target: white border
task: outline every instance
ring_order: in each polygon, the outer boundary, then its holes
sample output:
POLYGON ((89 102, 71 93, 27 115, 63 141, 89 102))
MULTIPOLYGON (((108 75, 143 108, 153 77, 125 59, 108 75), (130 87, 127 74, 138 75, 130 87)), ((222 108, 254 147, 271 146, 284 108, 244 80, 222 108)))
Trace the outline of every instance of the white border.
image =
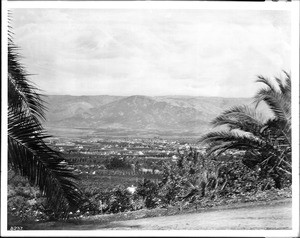
POLYGON ((2 37, 1 52, 1 235, 5 234, 2 229, 7 227, 7 168, 7 128, 8 128, 7 123, 7 104, 8 106, 7 99, 7 73, 8 69, 7 60, 7 34, 8 30, 7 25, 7 16, 8 16, 6 8, 4 6, 4 2, 1 14, 2 17, 1 22, 2 37))
POLYGON ((299 1, 291 2, 220 2, 168 1, 156 2, 146 1, 112 1, 114 2, 104 1, 99 2, 95 1, 88 2, 86 1, 77 2, 65 1, 47 1, 43 2, 31 1, 22 1, 2 2, 2 65, 2 95, 1 99, 2 107, 2 122, 1 159, 1 191, 6 191, 1 193, 1 236, 37 236, 37 237, 50 236, 127 236, 131 237, 136 236, 243 236, 247 237, 256 236, 286 237, 299 236, 299 1), (112 230, 106 231, 102 230, 96 231, 84 231, 80 230, 70 231, 63 230, 57 231, 50 230, 34 231, 7 231, 7 156, 7 138, 6 134, 7 122, 6 118, 7 112, 7 39, 7 8, 88 8, 111 9, 208 9, 227 10, 231 9, 242 10, 287 10, 292 12, 292 42, 291 59, 292 65, 291 69, 292 83, 292 125, 293 127, 292 136, 293 176, 293 218, 292 222, 293 226, 293 230, 200 230, 195 231, 191 230, 153 231, 116 231, 112 230))
POLYGON ((292 21, 291 42, 292 49, 291 54, 291 67, 292 89, 292 166, 293 176, 292 178, 293 182, 292 186, 293 196, 292 206, 293 214, 292 220, 293 230, 295 230, 295 236, 298 237, 300 236, 299 225, 300 224, 299 217, 299 157, 299 115, 300 117, 299 110, 299 50, 299 29, 300 25, 299 18, 299 1, 295 1, 297 2, 293 2, 293 6, 291 18, 292 21))
POLYGON ((229 2, 217 1, 209 2, 189 1, 185 0, 181 1, 118 1, 86 1, 82 1, 5 1, 7 6, 11 8, 77 8, 88 9, 92 8, 111 9, 209 9, 224 10, 228 9, 245 10, 291 10, 293 5, 297 2, 277 2, 275 5, 274 2, 229 2))

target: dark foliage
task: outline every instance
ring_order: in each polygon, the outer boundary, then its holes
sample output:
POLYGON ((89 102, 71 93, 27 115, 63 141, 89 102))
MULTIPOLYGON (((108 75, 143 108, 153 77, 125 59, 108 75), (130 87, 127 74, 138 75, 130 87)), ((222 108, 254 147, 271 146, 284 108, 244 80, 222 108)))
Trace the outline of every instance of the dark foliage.
POLYGON ((114 157, 113 157, 109 159, 104 162, 104 165, 105 163, 107 169, 128 169, 130 168, 130 164, 127 163, 124 158, 114 157))
POLYGON ((242 159, 243 163, 250 169, 256 169, 258 166, 261 177, 271 177, 274 181, 277 188, 282 188, 284 181, 291 181, 292 170, 291 163, 291 77, 285 72, 285 79, 275 78, 275 83, 269 79, 259 76, 257 82, 262 83, 266 86, 258 91, 254 98, 256 106, 263 102, 268 106, 273 115, 271 118, 264 118, 262 114, 258 113, 256 107, 238 106, 225 111, 211 123, 215 126, 226 126, 227 129, 219 131, 211 132, 203 136, 200 141, 208 147, 210 154, 221 154, 226 151, 240 151, 246 153, 242 159))
POLYGON ((138 184, 137 190, 136 192, 138 196, 141 196, 144 202, 146 208, 155 208, 159 204, 160 200, 158 197, 159 188, 157 184, 147 179, 144 179, 143 181, 138 184))

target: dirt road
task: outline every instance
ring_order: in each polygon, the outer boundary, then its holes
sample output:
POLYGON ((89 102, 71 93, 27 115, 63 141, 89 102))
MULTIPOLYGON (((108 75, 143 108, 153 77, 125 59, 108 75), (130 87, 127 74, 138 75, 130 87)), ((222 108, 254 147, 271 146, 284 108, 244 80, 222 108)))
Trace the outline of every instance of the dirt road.
POLYGON ((233 229, 237 230, 242 229, 292 229, 292 205, 291 201, 287 201, 287 202, 261 206, 253 206, 241 208, 237 208, 222 210, 208 211, 200 213, 186 214, 140 219, 136 220, 118 221, 111 222, 108 224, 92 228, 94 229, 133 230, 214 230, 233 229))

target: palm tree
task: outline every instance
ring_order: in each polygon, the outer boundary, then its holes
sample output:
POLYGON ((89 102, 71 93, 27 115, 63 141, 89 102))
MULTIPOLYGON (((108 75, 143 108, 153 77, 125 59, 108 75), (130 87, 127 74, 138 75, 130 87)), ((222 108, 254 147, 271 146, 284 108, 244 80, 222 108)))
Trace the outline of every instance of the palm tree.
POLYGON ((51 149, 43 140, 49 137, 43 127, 41 123, 45 118, 45 109, 41 94, 38 93, 38 89, 30 83, 25 69, 20 62, 20 56, 17 48, 13 41, 11 32, 9 32, 8 47, 8 162, 10 167, 28 179, 31 184, 38 186, 41 191, 47 198, 47 203, 58 217, 66 217, 69 211, 78 207, 82 201, 82 194, 76 183, 77 178, 69 167, 60 153, 51 149))
POLYGON ((212 121, 212 125, 226 127, 219 131, 209 133, 203 136, 200 141, 208 146, 210 155, 212 153, 220 154, 226 151, 241 151, 245 152, 243 163, 250 168, 260 170, 260 173, 266 176, 270 176, 274 179, 276 188, 281 188, 283 178, 287 178, 291 181, 291 112, 291 79, 288 73, 284 72, 286 77, 283 79, 275 78, 275 82, 262 76, 258 76, 257 82, 263 83, 266 87, 260 89, 256 94, 254 98, 255 107, 245 106, 237 106, 225 111, 219 116, 212 121), (272 113, 271 118, 265 118, 262 114, 257 111, 257 106, 263 102, 266 104, 272 113))

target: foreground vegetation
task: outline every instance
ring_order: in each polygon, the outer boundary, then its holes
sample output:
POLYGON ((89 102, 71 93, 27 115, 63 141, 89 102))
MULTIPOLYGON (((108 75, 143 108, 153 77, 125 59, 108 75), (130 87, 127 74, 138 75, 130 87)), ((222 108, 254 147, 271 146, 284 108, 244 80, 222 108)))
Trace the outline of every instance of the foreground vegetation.
POLYGON ((292 179, 291 146, 291 79, 289 74, 285 72, 285 79, 276 78, 273 80, 259 76, 257 82, 265 84, 264 87, 259 90, 254 98, 254 103, 256 103, 256 107, 242 106, 238 106, 225 111, 211 123, 215 126, 222 126, 226 128, 219 131, 209 133, 202 137, 201 141, 209 147, 209 153, 219 154, 226 151, 241 151, 246 153, 242 158, 244 164, 252 170, 259 169, 261 175, 272 178, 275 182, 275 186, 279 189, 283 187, 283 181, 292 179), (257 106, 263 103, 266 105, 268 110, 273 114, 268 118, 257 110, 257 106))
MULTIPOLYGON (((152 215, 159 214, 163 211, 158 209, 168 209, 168 215, 187 210, 193 210, 227 204, 240 202, 257 201, 263 201, 291 197, 290 181, 285 181, 281 190, 276 189, 274 180, 260 176, 259 172, 250 169, 242 163, 240 157, 244 155, 240 153, 232 154, 226 154, 216 157, 206 157, 199 153, 195 150, 191 148, 181 152, 180 160, 173 162, 164 162, 162 178, 158 183, 148 179, 140 180, 135 193, 131 193, 127 190, 127 186, 122 185, 122 180, 119 181, 120 185, 110 190, 106 190, 96 184, 90 183, 86 186, 84 180, 81 185, 88 202, 79 207, 77 211, 69 213, 69 220, 79 219, 81 220, 94 215, 114 214, 122 212, 143 211, 150 209, 154 209, 152 215)), ((24 224, 55 220, 54 214, 52 210, 45 206, 45 199, 39 192, 28 185, 24 179, 22 184, 19 177, 11 178, 16 184, 11 183, 8 198, 9 202, 8 207, 11 220, 9 225, 16 224, 24 224), (20 220, 14 220, 17 216, 20 220)))

